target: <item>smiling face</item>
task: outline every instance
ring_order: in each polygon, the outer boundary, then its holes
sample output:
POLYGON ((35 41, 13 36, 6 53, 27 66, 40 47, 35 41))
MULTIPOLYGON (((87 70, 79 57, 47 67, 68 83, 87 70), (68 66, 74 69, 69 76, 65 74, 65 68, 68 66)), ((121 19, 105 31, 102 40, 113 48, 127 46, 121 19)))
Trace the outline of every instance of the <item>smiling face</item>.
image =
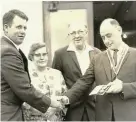
POLYGON ((6 36, 12 40, 16 45, 20 45, 23 41, 25 37, 26 33, 27 26, 26 25, 27 21, 26 20, 21 18, 22 17, 16 16, 15 16, 11 24, 11 25, 6 24, 5 26, 4 24, 4 29, 6 36))
POLYGON ((85 25, 75 24, 71 24, 69 28, 69 33, 70 37, 74 44, 77 49, 82 49, 84 47, 85 41, 85 37, 87 33, 87 29, 86 29, 85 25))
POLYGON ((122 41, 121 34, 122 34, 122 30, 120 26, 118 25, 113 25, 109 22, 111 21, 105 21, 101 24, 100 29, 100 34, 106 47, 108 47, 110 49, 115 50, 113 49, 118 49, 118 48, 120 45, 122 41))
POLYGON ((48 60, 48 53, 46 47, 42 47, 38 49, 37 49, 34 54, 33 60, 35 65, 39 68, 43 68, 47 66, 48 60))

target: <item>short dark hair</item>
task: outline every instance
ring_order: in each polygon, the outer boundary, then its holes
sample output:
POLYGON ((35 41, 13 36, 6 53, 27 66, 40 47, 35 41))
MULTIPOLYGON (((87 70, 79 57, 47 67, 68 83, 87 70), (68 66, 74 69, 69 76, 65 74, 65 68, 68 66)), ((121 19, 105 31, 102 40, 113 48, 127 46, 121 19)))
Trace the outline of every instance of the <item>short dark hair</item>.
MULTIPOLYGON (((32 44, 29 51, 28 58, 30 61, 33 61, 33 59, 35 51, 43 47, 46 47, 47 48, 45 43, 36 43, 32 44)), ((46 50, 47 50, 47 49, 46 48, 46 50)))
POLYGON ((3 26, 6 24, 11 25, 13 20, 15 16, 17 16, 21 17, 21 18, 26 20, 27 22, 28 20, 28 16, 27 18, 26 14, 19 10, 15 9, 11 10, 4 14, 3 19, 3 26))

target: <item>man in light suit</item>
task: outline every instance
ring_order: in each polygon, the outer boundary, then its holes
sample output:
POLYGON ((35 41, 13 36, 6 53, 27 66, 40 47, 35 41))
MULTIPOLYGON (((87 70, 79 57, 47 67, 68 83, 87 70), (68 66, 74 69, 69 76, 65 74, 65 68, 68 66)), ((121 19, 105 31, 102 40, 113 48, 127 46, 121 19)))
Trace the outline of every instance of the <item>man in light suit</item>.
POLYGON ((135 121, 136 119, 136 65, 136 59, 135 61, 136 53, 136 49, 130 47, 124 43, 121 36, 122 34, 122 29, 118 22, 114 19, 108 18, 103 21, 100 27, 100 33, 103 40, 103 41, 107 47, 107 50, 100 53, 95 56, 94 57, 87 71, 83 77, 79 79, 73 87, 67 92, 66 96, 63 96, 60 98, 62 102, 67 103, 73 103, 84 94, 85 94, 86 88, 87 90, 91 86, 94 81, 96 82, 96 85, 105 85, 110 86, 109 88, 104 95, 97 95, 96 100, 96 120, 99 121, 135 121))
POLYGON ((4 35, 1 40, 1 120, 4 121, 20 121, 24 120, 23 117, 21 106, 23 102, 26 102, 40 111, 44 113, 46 112, 49 107, 49 106, 57 108, 61 108, 62 107, 58 101, 50 99, 43 94, 38 91, 31 85, 31 81, 29 76, 27 64, 27 60, 25 56, 21 50, 20 51, 19 46, 23 41, 25 36, 25 32, 27 28, 26 24, 28 20, 28 17, 22 12, 18 10, 12 10, 4 14, 3 19, 3 25, 4 35))
MULTIPOLYGON (((55 54, 52 66, 54 66, 52 67, 61 71, 64 78, 67 86, 69 90, 75 84, 77 80, 78 79, 83 76, 85 72, 88 67, 89 67, 90 61, 93 56, 94 55, 100 52, 100 50, 96 48, 89 45, 87 41, 87 28, 85 24, 81 22, 72 22, 69 26, 69 38, 71 41, 69 45, 60 49, 55 52, 55 54)), ((89 97, 88 94, 89 93, 91 88, 90 89, 86 89, 85 94, 78 99, 77 97, 77 99, 78 101, 68 106, 68 110, 65 119, 67 121, 93 121, 95 117, 94 113, 95 109, 94 102, 94 97, 89 97)))

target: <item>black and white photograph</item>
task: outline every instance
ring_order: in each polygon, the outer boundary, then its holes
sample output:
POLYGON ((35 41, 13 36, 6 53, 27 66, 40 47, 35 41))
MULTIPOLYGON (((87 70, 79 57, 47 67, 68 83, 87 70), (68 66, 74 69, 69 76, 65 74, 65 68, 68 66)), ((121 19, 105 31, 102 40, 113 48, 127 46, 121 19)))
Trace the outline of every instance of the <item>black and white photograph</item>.
POLYGON ((1 0, 0 3, 1 8, 0 17, 0 25, 1 63, 1 108, 1 116, 0 114, 1 121, 45 121, 49 122, 54 121, 131 121, 136 121, 136 1, 94 1, 72 1, 62 0, 58 1, 32 0, 1 0))

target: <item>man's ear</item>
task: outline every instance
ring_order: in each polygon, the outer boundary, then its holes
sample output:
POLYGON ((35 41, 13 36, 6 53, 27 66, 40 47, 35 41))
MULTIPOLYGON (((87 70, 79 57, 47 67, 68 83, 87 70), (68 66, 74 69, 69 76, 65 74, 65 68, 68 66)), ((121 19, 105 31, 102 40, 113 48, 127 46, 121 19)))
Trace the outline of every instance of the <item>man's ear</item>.
POLYGON ((117 26, 117 30, 121 32, 122 34, 122 27, 121 26, 117 26))
POLYGON ((122 27, 120 26, 116 26, 117 29, 120 34, 121 36, 122 34, 122 27))
POLYGON ((5 24, 4 24, 3 28, 4 32, 7 32, 7 30, 9 27, 9 25, 5 24))

